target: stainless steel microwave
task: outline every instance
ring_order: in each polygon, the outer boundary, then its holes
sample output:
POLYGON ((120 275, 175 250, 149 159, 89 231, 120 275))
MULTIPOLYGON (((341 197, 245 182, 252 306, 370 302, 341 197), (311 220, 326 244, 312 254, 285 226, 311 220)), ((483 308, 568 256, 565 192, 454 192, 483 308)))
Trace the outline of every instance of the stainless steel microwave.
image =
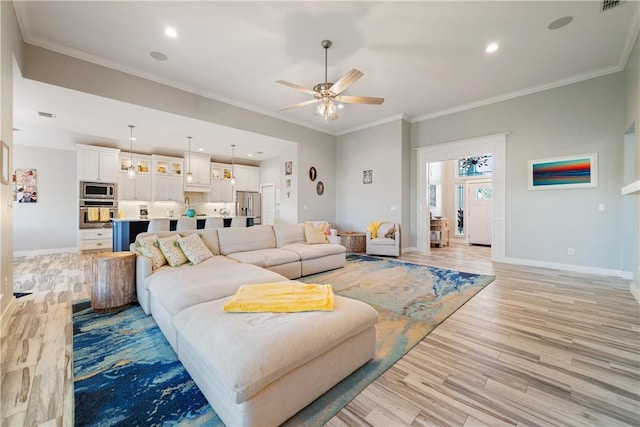
POLYGON ((90 182, 82 181, 80 183, 80 192, 79 199, 100 199, 117 200, 117 183, 90 182))

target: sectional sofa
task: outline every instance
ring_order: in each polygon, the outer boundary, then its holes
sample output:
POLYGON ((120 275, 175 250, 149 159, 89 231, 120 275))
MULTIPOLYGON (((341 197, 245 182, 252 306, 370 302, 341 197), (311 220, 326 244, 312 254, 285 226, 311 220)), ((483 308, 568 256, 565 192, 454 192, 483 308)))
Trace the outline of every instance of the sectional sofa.
MULTIPOLYGON (((339 244, 325 243, 310 244, 303 224, 282 225, 238 228, 203 229, 178 232, 141 233, 136 240, 163 238, 178 234, 184 237, 197 234, 213 256, 195 265, 153 268, 152 260, 138 252, 136 274, 137 299, 145 313, 152 315, 183 364, 222 420, 228 425, 280 425, 374 356, 377 311, 362 302, 335 295, 335 309, 329 312, 277 313, 226 313, 221 307, 242 285, 289 282, 302 276, 345 266, 345 248, 339 244)), ((134 242, 130 249, 138 249, 134 242)))

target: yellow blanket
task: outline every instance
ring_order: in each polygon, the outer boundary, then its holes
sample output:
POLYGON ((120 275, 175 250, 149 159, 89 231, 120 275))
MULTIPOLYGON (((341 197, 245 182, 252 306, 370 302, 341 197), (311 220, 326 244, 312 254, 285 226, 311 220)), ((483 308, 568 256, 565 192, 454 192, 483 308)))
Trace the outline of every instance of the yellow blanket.
POLYGON ((234 296, 224 304, 224 311, 229 312, 292 312, 315 311, 334 311, 334 297, 331 285, 287 283, 273 283, 269 284, 242 285, 234 296))
POLYGON ((377 238, 377 232, 380 226, 383 222, 384 221, 380 221, 376 222, 370 222, 366 230, 371 232, 371 239, 373 239, 377 238))

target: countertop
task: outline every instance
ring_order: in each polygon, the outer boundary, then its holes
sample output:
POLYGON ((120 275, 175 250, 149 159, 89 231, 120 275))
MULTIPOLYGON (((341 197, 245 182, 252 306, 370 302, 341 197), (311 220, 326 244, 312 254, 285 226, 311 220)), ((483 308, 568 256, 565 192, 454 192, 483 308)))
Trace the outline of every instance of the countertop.
MULTIPOLYGON (((138 217, 126 218, 113 218, 112 221, 115 222, 133 222, 148 221, 151 219, 161 219, 178 220, 179 217, 173 216, 175 217, 151 217, 144 219, 138 217)), ((234 216, 225 216, 227 217, 219 216, 212 216, 208 215, 206 216, 197 216, 193 217, 196 219, 217 218, 231 219, 234 216)), ((255 216, 248 216, 244 218, 255 218, 255 216)))

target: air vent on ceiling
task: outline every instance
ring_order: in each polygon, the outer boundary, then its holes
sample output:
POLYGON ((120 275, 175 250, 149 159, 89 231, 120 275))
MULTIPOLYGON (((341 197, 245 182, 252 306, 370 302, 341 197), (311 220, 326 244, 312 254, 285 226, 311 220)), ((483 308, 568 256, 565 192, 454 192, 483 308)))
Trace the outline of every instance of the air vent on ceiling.
POLYGON ((44 112, 40 111, 37 112, 40 117, 53 118, 57 117, 56 116, 55 114, 51 113, 44 112))
POLYGON ((614 8, 620 5, 623 2, 620 0, 603 0, 602 3, 602 7, 601 9, 603 12, 614 8))

